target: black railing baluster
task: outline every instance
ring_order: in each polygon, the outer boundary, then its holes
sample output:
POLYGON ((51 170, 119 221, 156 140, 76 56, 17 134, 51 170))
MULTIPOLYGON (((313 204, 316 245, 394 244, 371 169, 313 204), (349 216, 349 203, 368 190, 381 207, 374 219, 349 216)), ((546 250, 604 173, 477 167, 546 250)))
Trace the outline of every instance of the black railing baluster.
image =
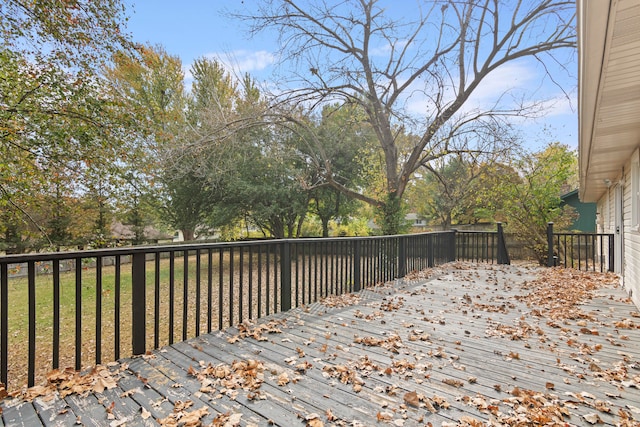
POLYGON ((293 244, 293 254, 294 260, 295 276, 295 307, 299 307, 300 303, 300 293, 299 272, 299 256, 298 252, 300 247, 301 246, 297 244, 293 244))
POLYGON ((174 336, 175 332, 174 328, 175 320, 175 251, 170 251, 169 266, 169 345, 174 344, 174 336))
POLYGON ((195 305, 196 303, 195 314, 195 336, 200 336, 201 307, 201 249, 196 249, 196 298, 195 305))
POLYGON ((224 278, 224 251, 221 247, 219 251, 218 282, 218 329, 221 330, 223 329, 223 319, 224 307, 223 300, 224 292, 223 294, 224 278))
POLYGON ((270 259, 271 245, 266 245, 266 277, 265 283, 266 287, 265 291, 265 296, 266 310, 265 312, 266 316, 269 316, 271 312, 270 293, 270 286, 271 274, 270 276, 271 268, 271 261, 270 259))
POLYGON ((78 256, 75 260, 75 310, 76 308, 75 317, 75 370, 81 370, 82 348, 82 258, 78 256))
POLYGON ((314 297, 313 302, 319 301, 318 300, 318 249, 317 242, 313 244, 313 245, 314 275, 314 297))
POLYGON ((273 288, 274 286, 273 296, 272 300, 274 305, 273 309, 273 313, 277 313, 279 305, 279 292, 280 281, 278 276, 279 272, 279 266, 278 257, 279 255, 277 245, 273 245, 273 288))
POLYGON ((28 387, 31 387, 35 385, 35 371, 36 349, 36 298, 35 275, 35 261, 28 261, 27 265, 28 269, 28 349, 28 387))
POLYGON ((234 252, 233 247, 229 247, 229 265, 228 269, 229 277, 229 302, 228 306, 229 312, 229 324, 230 326, 234 325, 234 306, 235 308, 234 299, 234 252))
POLYGON ((245 269, 244 262, 244 248, 242 245, 239 249, 239 300, 238 309, 239 313, 238 322, 243 323, 244 303, 244 291, 243 293, 244 285, 244 273, 245 269))
POLYGON ((312 301, 312 261, 313 257, 311 256, 312 252, 312 246, 310 242, 306 244, 308 254, 307 259, 307 281, 306 285, 307 289, 307 304, 310 304, 312 301))
POLYGON ((213 251, 210 247, 207 251, 207 333, 211 333, 213 326, 213 307, 211 306, 213 303, 213 251))
POLYGON ((95 320, 95 345, 96 343, 95 360, 95 364, 101 364, 102 354, 101 355, 102 335, 102 257, 98 256, 96 259, 96 283, 95 320))
POLYGON ((262 313, 262 276, 263 272, 262 261, 262 246, 258 246, 258 263, 257 268, 258 272, 257 295, 257 317, 260 318, 262 313))
POLYGON ((248 251, 249 265, 249 269, 248 276, 249 274, 248 285, 248 302, 249 300, 248 315, 249 319, 253 319, 253 246, 250 246, 248 251))
POLYGON ((60 260, 57 259, 53 261, 53 322, 52 351, 52 365, 53 369, 59 369, 60 345, 60 271, 60 260))
POLYGON ((185 341, 188 337, 188 317, 189 277, 189 250, 182 251, 183 257, 183 289, 182 312, 182 340, 185 341))
POLYGON ((121 256, 116 254, 115 259, 114 294, 114 329, 115 327, 114 336, 114 359, 116 360, 120 359, 120 321, 121 287, 121 256))
POLYGON ((161 267, 160 260, 160 253, 156 253, 154 261, 155 261, 154 282, 154 348, 158 349, 160 346, 160 303, 160 271, 161 267))
POLYGON ((212 308, 213 300, 213 250, 210 248, 208 248, 207 253, 207 315, 207 333, 211 333, 212 329, 213 307, 212 308))
POLYGON ((0 382, 5 385, 7 389, 9 388, 8 379, 8 325, 9 321, 8 310, 8 289, 9 285, 8 270, 8 264, 3 262, 0 266, 0 382))

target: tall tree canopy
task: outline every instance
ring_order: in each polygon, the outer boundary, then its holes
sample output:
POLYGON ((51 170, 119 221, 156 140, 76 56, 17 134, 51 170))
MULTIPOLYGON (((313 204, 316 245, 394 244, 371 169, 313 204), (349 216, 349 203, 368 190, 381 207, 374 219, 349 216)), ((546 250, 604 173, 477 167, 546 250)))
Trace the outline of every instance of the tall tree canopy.
MULTIPOLYGON (((279 89, 279 98, 309 106, 320 106, 329 101, 359 105, 365 111, 384 156, 386 187, 385 197, 372 197, 363 193, 360 188, 346 186, 337 179, 330 163, 320 161, 324 178, 333 187, 383 209, 388 222, 383 228, 390 233, 398 230, 399 199, 418 168, 425 166, 435 159, 455 153, 471 152, 497 148, 483 146, 483 129, 493 129, 508 116, 536 114, 540 104, 525 102, 525 98, 513 99, 516 94, 505 91, 496 94, 488 104, 474 103, 474 95, 483 82, 507 64, 521 60, 562 62, 560 50, 574 50, 576 45, 574 22, 575 2, 571 0, 553 0, 504 2, 492 0, 428 0, 417 2, 416 13, 407 17, 394 16, 392 2, 373 0, 322 1, 266 0, 253 14, 240 16, 251 21, 254 35, 266 29, 279 31, 283 74, 278 80, 285 85, 279 89), (402 136, 411 135, 408 144, 402 136)), ((322 157, 322 150, 318 146, 317 155, 322 157)))
MULTIPOLYGON (((125 156, 128 150, 119 143, 128 120, 100 81, 99 72, 112 52, 130 48, 130 42, 121 28, 126 20, 124 8, 119 0, 38 1, 30 2, 8 0, 0 4, 0 134, 0 208, 14 210, 11 216, 12 224, 4 223, 0 228, 0 234, 16 228, 35 228, 46 236, 51 233, 51 242, 58 246, 61 236, 68 236, 68 231, 60 228, 67 222, 58 217, 37 219, 43 212, 34 212, 38 205, 31 197, 40 191, 52 191, 46 186, 72 170, 77 172, 91 168, 113 169, 116 159, 125 156), (53 229, 46 224, 56 224, 53 229)), ((57 180, 55 193, 62 195, 74 192, 71 188, 62 188, 63 182, 57 180)), ((62 203, 64 199, 59 197, 56 203, 62 203)))

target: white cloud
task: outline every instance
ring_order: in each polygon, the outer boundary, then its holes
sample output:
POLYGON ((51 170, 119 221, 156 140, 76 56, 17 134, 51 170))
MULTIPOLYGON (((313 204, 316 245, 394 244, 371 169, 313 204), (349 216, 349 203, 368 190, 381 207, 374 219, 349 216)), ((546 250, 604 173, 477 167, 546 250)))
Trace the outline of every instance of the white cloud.
POLYGON ((276 56, 270 52, 263 50, 257 51, 239 50, 236 50, 224 53, 211 53, 204 56, 217 59, 225 65, 229 70, 233 70, 240 73, 261 71, 267 68, 276 62, 276 56))
MULTIPOLYGON (((261 71, 267 69, 276 62, 276 56, 270 52, 263 50, 258 51, 238 50, 220 53, 210 53, 203 55, 206 58, 216 60, 224 66, 226 70, 238 79, 245 73, 250 73, 255 77, 261 71)), ((191 71, 192 64, 182 66, 185 79, 185 85, 187 90, 191 90, 192 85, 194 80, 191 71)))

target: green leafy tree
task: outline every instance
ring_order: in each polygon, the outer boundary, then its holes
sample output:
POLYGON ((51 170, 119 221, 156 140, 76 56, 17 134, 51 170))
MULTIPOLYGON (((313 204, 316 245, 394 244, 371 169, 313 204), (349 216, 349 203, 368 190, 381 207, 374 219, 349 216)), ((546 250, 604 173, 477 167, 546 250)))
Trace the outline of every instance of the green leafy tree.
POLYGON ((366 185, 363 175, 368 166, 359 160, 366 157, 366 152, 375 151, 373 130, 366 121, 366 116, 362 110, 356 106, 329 105, 324 108, 319 121, 316 125, 314 131, 322 145, 322 157, 316 157, 314 148, 309 146, 305 139, 299 150, 305 155, 307 162, 315 166, 308 169, 311 173, 305 180, 310 193, 310 212, 318 217, 321 223, 323 237, 329 237, 329 222, 337 220, 348 220, 350 216, 354 215, 359 207, 360 202, 324 182, 322 175, 322 169, 328 164, 334 172, 335 178, 341 185, 353 187, 366 185))
POLYGON ((542 151, 536 153, 524 155, 514 163, 514 167, 518 172, 520 179, 516 182, 507 182, 497 187, 493 197, 503 199, 503 213, 507 222, 507 230, 511 232, 533 252, 541 264, 546 264, 546 230, 548 222, 554 222, 556 229, 561 230, 566 229, 572 224, 576 217, 575 209, 568 206, 560 207, 560 197, 566 184, 575 181, 577 170, 577 154, 564 145, 555 142, 542 151))
POLYGON ((128 106, 132 119, 137 125, 138 131, 127 135, 133 149, 127 158, 126 167, 127 171, 123 178, 127 183, 120 187, 130 190, 129 194, 121 194, 119 199, 131 201, 129 205, 120 208, 129 213, 124 220, 138 230, 135 241, 145 240, 141 233, 148 220, 142 217, 150 204, 162 212, 161 218, 169 225, 183 231, 186 240, 192 240, 200 218, 200 207, 202 201, 193 201, 200 196, 201 183, 178 163, 184 158, 180 148, 186 125, 185 111, 187 107, 187 98, 184 91, 184 75, 180 58, 170 54, 161 46, 139 46, 135 53, 123 51, 114 54, 113 66, 105 68, 105 74, 115 92, 123 104, 128 106))
MULTIPOLYGON (((0 50, 0 154, 0 208, 14 210, 15 223, 31 223, 25 229, 35 229, 44 240, 53 243, 47 233, 47 217, 33 210, 39 206, 28 196, 37 192, 54 177, 46 174, 53 170, 60 171, 72 164, 75 169, 86 165, 113 164, 112 160, 127 152, 126 148, 121 150, 118 135, 122 134, 121 112, 100 83, 97 75, 112 51, 130 48, 129 39, 120 28, 126 19, 123 5, 118 1, 79 1, 69 2, 49 1, 25 2, 9 0, 0 3, 0 36, 2 43, 0 50), (55 164, 53 168, 41 168, 42 163, 55 164), (37 223, 35 218, 45 218, 45 223, 37 223)), ((48 223, 56 241, 68 234, 61 229, 63 222, 60 216, 48 223)), ((29 240, 28 235, 17 240, 29 240)), ((67 211, 69 206, 59 205, 67 211)))
POLYGON ((474 132, 481 125, 505 120, 512 115, 527 116, 542 108, 542 104, 528 103, 525 95, 501 92, 486 107, 472 106, 473 96, 484 81, 507 64, 528 59, 539 62, 548 57, 562 65, 562 54, 575 49, 575 4, 568 0, 547 0, 535 2, 461 1, 424 1, 417 4, 416 13, 402 18, 394 17, 392 7, 385 8, 378 0, 319 1, 267 0, 251 15, 239 17, 252 21, 252 34, 274 29, 279 32, 281 64, 296 71, 281 78, 278 96, 296 104, 319 106, 333 102, 359 105, 366 114, 383 155, 385 192, 377 196, 365 194, 362 189, 341 184, 330 167, 324 168, 324 179, 333 186, 351 196, 380 208, 384 222, 382 229, 387 233, 399 232, 403 195, 415 172, 436 159, 458 153, 495 150, 499 147, 485 145, 483 138, 451 138, 474 132), (511 95, 522 96, 521 102, 509 103, 511 95), (398 135, 413 135, 409 145, 398 135), (420 104, 419 114, 411 110, 416 103, 420 104))

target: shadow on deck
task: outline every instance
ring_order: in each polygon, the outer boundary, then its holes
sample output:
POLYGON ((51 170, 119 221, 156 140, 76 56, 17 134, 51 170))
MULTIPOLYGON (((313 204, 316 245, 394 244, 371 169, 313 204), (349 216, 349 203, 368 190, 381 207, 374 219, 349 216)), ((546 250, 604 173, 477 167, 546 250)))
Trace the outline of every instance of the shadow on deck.
POLYGON ((137 358, 122 360, 83 376, 61 371, 46 387, 35 388, 18 398, 6 398, 1 404, 3 425, 72 425, 76 423, 90 426, 171 425, 257 426, 388 425, 404 426, 427 425, 514 425, 527 420, 535 425, 556 422, 585 426, 600 421, 609 425, 640 425, 640 315, 612 275, 564 270, 454 263, 356 294, 328 298, 322 303, 264 318, 260 322, 185 341, 137 358))

